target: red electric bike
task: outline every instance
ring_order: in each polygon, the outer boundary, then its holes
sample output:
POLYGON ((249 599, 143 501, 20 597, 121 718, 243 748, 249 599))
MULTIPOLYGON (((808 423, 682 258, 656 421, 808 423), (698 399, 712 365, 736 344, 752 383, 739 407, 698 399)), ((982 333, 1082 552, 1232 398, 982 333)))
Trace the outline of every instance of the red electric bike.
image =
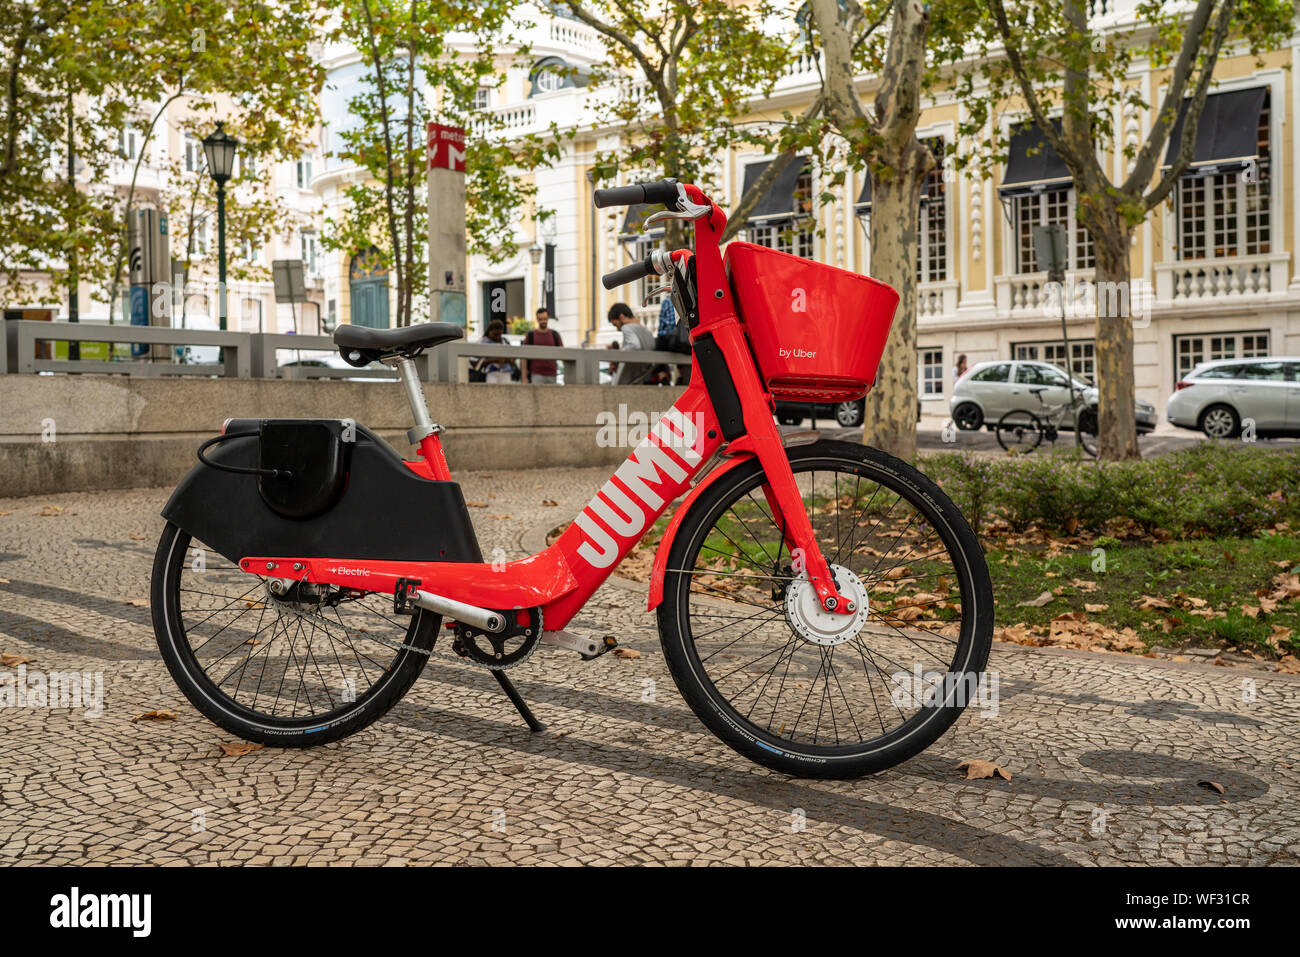
POLYGON ((846 778, 885 769, 919 753, 944 733, 971 699, 989 655, 994 612, 985 556, 962 515, 941 489, 909 465, 876 449, 799 434, 783 438, 772 417, 776 397, 831 402, 857 399, 871 387, 898 300, 892 288, 866 277, 739 241, 720 249, 726 215, 698 187, 666 180, 595 191, 595 205, 663 204, 646 224, 671 218, 694 222, 695 250, 661 251, 604 277, 606 288, 653 275, 666 277, 677 313, 692 331, 691 385, 550 547, 524 560, 484 563, 459 485, 453 482, 412 361, 419 353, 463 336, 460 326, 436 323, 382 330, 343 325, 334 335, 344 359, 358 366, 378 359, 396 367, 416 421, 408 436, 421 455, 408 463, 365 427, 350 420, 232 420, 199 450, 199 462, 170 498, 153 571, 151 611, 162 656, 189 701, 214 722, 247 740, 293 748, 337 740, 377 720, 413 685, 445 625, 455 654, 490 670, 531 728, 541 728, 506 674, 544 644, 596 659, 616 644, 616 636, 577 635, 567 627, 595 590, 674 502, 678 504, 657 545, 649 589, 668 669, 691 709, 714 734, 751 761, 800 777, 846 778))

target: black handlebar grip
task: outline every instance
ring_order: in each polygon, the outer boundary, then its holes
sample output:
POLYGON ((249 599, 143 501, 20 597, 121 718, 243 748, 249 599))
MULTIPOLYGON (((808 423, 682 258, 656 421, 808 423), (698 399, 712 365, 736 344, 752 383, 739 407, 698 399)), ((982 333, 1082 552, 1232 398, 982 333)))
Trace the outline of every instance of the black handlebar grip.
POLYGON ((656 271, 651 257, 647 256, 644 260, 632 263, 602 277, 602 283, 605 289, 610 290, 627 283, 655 274, 656 271))
POLYGON ((670 178, 661 180, 619 187, 596 189, 593 196, 594 204, 598 209, 613 206, 627 206, 639 204, 662 204, 671 208, 676 208, 678 193, 676 180, 670 178))
POLYGON ((645 197, 643 201, 648 204, 662 204, 673 209, 677 208, 678 192, 678 185, 676 180, 669 178, 658 181, 642 184, 645 197))
POLYGON ((594 193, 594 205, 598 208, 604 208, 612 206, 629 206, 645 202, 645 187, 641 183, 632 185, 597 189, 594 193))

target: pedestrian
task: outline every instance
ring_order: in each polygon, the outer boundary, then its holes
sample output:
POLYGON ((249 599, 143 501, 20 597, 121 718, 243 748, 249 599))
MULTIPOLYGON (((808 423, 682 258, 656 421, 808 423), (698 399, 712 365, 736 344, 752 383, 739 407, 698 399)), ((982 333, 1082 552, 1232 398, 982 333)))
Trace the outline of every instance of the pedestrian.
MULTIPOLYGON (((476 367, 485 377, 485 381, 490 384, 511 384, 514 364, 509 358, 485 357, 476 360, 476 367)), ((498 345, 507 344, 504 339, 505 323, 499 319, 494 319, 489 322, 484 336, 480 339, 481 343, 498 345)))
MULTIPOLYGON (((665 296, 661 302, 655 342, 655 351, 674 352, 689 355, 691 351, 689 336, 684 329, 678 330, 678 320, 670 297, 665 296)), ((682 386, 689 384, 691 366, 687 365, 676 365, 677 385, 682 386)))
MULTIPOLYGON (((609 348, 620 348, 624 351, 654 351, 654 338, 646 327, 636 320, 635 315, 629 305, 620 301, 611 306, 607 315, 608 320, 621 334, 621 341, 610 344, 609 348)), ((654 367, 649 363, 624 362, 619 363, 613 384, 623 385, 632 384, 647 384, 654 367)))
POLYGON ((966 354, 960 354, 957 359, 957 363, 953 368, 952 372, 954 384, 967 372, 967 358, 966 354))
MULTIPOLYGON (((523 344, 528 345, 562 347, 563 343, 559 332, 549 328, 550 315, 546 306, 536 310, 537 327, 526 334, 523 344)), ((523 382, 537 384, 556 384, 558 371, 556 361, 547 359, 523 360, 523 382)))

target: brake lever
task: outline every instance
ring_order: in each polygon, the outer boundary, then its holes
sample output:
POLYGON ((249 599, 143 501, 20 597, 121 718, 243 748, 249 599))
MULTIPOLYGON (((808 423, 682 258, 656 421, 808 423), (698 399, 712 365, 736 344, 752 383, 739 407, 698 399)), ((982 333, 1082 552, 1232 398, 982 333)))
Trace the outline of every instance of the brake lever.
POLYGON ((678 197, 678 210, 667 209, 656 212, 645 218, 642 223, 643 230, 656 223, 668 220, 695 220, 710 214, 712 210, 712 206, 695 203, 689 199, 683 184, 677 183, 678 197))
POLYGON ((665 293, 672 293, 673 287, 671 283, 648 291, 642 302, 642 307, 652 305, 651 300, 656 296, 665 293))

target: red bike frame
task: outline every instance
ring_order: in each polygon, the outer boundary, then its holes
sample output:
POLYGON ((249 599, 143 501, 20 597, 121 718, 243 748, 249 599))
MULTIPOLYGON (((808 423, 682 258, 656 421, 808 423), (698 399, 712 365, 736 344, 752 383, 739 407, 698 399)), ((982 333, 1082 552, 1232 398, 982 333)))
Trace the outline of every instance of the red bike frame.
MULTIPOLYGON (((683 494, 687 494, 660 544, 654 562, 649 599, 651 610, 660 603, 667 559, 680 521, 703 490, 726 473, 756 457, 767 478, 763 491, 774 518, 781 522, 793 562, 801 562, 824 607, 848 615, 854 606, 838 593, 826 560, 818 546, 773 416, 774 402, 754 362, 727 276, 719 241, 727 221, 722 210, 693 185, 685 185, 688 199, 710 210, 695 221, 695 267, 700 317, 691 341, 708 333, 721 351, 740 402, 746 433, 724 445, 723 431, 695 357, 687 390, 593 497, 556 542, 539 554, 517 561, 493 564, 358 560, 345 557, 247 556, 239 564, 248 573, 392 594, 404 579, 445 597, 482 608, 498 610, 542 608, 546 630, 562 629, 667 508, 683 494), (691 482, 723 450, 722 462, 692 489, 691 482)), ((420 441, 421 460, 407 464, 425 478, 447 480, 450 476, 439 438, 435 433, 420 441)), ((675 259, 691 254, 678 250, 675 259)))

